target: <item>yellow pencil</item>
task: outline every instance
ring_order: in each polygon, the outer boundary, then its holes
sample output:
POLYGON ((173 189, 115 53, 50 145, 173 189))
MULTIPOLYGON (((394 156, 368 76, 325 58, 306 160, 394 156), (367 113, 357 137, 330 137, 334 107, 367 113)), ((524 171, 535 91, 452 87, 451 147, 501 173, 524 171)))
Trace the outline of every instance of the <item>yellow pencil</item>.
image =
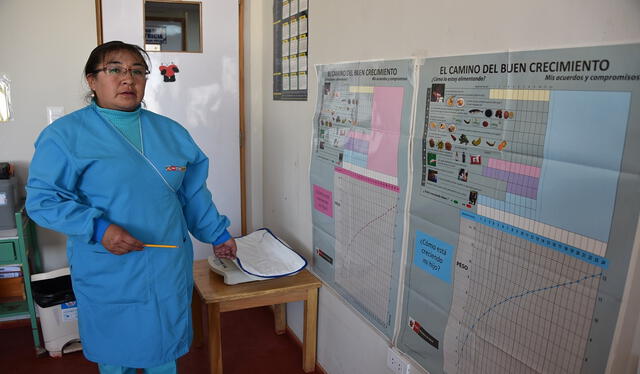
POLYGON ((143 244, 143 246, 147 247, 151 247, 168 248, 177 248, 177 246, 173 245, 169 245, 151 244, 143 244))

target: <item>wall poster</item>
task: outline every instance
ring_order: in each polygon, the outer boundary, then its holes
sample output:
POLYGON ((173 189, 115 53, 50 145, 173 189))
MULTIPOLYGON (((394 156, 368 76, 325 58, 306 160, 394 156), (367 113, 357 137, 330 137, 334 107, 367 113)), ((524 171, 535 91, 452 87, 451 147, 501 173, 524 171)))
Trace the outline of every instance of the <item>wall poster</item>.
POLYGON ((435 58, 426 59, 420 71, 415 130, 412 153, 413 175, 409 219, 409 246, 398 347, 432 373, 603 373, 606 367, 627 274, 640 206, 640 148, 634 143, 640 139, 640 45, 627 45, 435 58))
POLYGON ((399 281, 405 200, 408 170, 408 143, 414 87, 414 60, 396 60, 388 61, 358 62, 317 66, 318 86, 318 97, 314 119, 311 169, 314 271, 336 290, 371 323, 390 339, 394 330, 399 281))

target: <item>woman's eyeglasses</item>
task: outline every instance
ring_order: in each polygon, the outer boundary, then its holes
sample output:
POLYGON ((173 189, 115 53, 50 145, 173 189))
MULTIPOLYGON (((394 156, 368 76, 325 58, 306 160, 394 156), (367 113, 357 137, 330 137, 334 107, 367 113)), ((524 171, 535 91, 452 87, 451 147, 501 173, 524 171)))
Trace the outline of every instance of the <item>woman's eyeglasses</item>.
POLYGON ((109 64, 104 67, 100 69, 95 70, 94 73, 99 73, 97 72, 103 71, 107 76, 112 77, 125 77, 129 72, 133 79, 139 80, 146 79, 148 74, 150 74, 149 70, 143 67, 131 67, 129 68, 119 64, 109 64))

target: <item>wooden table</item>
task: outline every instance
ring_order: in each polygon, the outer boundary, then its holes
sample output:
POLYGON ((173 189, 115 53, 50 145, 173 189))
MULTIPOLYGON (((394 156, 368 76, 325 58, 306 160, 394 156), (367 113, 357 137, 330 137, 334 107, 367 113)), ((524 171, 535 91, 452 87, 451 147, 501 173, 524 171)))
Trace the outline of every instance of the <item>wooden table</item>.
POLYGON ((315 369, 316 355, 317 323, 318 289, 322 284, 316 277, 306 270, 291 276, 255 282, 245 283, 231 286, 224 284, 223 277, 210 270, 207 260, 196 260, 194 264, 194 272, 195 290, 192 307, 194 328, 194 346, 201 346, 203 341, 202 308, 203 301, 207 306, 210 368, 212 374, 223 374, 221 347, 220 313, 230 311, 270 305, 274 305, 275 325, 276 334, 283 334, 286 329, 286 303, 304 300, 303 371, 312 373, 315 369))

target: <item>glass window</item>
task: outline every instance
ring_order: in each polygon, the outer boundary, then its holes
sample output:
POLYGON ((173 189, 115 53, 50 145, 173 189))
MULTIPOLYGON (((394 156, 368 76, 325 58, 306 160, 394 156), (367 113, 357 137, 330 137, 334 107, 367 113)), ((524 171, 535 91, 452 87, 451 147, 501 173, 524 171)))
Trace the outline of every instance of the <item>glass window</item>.
POLYGON ((178 2, 156 1, 145 1, 145 36, 145 50, 151 52, 202 52, 201 19, 201 3, 182 1, 178 2))

